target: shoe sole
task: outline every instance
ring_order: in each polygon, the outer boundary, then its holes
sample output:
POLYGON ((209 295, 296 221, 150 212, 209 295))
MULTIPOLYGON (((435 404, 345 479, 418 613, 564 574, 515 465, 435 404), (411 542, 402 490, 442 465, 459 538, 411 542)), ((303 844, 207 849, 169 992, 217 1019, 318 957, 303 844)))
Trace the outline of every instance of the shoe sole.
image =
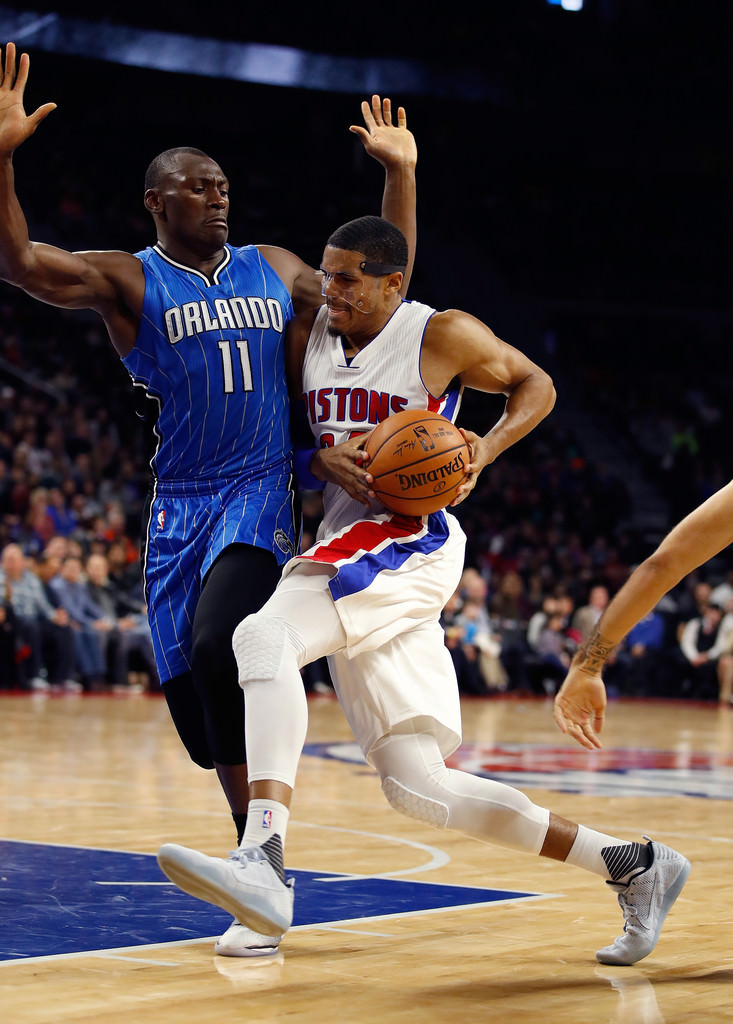
POLYGON ((665 894, 661 907, 658 925, 651 948, 634 959, 614 957, 611 952, 612 947, 608 947, 608 953, 604 956, 605 950, 599 950, 596 954, 596 958, 599 963, 616 966, 631 966, 650 954, 656 946, 663 926, 668 914, 681 892, 691 871, 691 863, 686 859, 677 877, 665 894))
POLYGON ((181 863, 180 854, 173 844, 166 844, 158 850, 157 863, 166 876, 186 893, 216 906, 223 908, 242 924, 256 932, 267 935, 286 932, 291 922, 263 916, 250 906, 239 901, 228 889, 212 878, 206 878, 191 870, 185 863, 181 863))
POLYGON ((230 947, 222 946, 217 942, 214 947, 215 953, 221 956, 237 958, 258 958, 276 955, 279 951, 279 946, 261 947, 230 947))

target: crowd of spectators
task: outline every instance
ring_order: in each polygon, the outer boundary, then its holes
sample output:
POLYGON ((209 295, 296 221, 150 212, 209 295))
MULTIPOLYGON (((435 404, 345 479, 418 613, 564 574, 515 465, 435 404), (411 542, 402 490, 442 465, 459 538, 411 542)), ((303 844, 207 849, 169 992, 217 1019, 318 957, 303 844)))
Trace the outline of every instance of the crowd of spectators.
MULTIPOLYGON (((35 304, 32 319, 24 296, 0 303, 3 327, 0 416, 0 687, 78 691, 157 689, 139 567, 142 511, 148 484, 147 437, 135 412, 131 385, 94 322, 82 317, 70 320, 35 304), (70 332, 81 356, 70 358, 70 332)), ((456 510, 468 537, 466 569, 461 585, 444 612, 445 633, 464 695, 546 695, 554 693, 576 648, 635 565, 652 549, 654 540, 633 525, 634 498, 621 476, 595 460, 558 411, 483 473, 474 495, 456 510)), ((723 556, 685 581, 626 640, 607 669, 607 680, 611 694, 731 701, 733 686, 733 594, 731 566, 723 556)), ((303 494, 305 542, 317 527, 320 509, 318 495, 303 494)), ((303 675, 308 690, 328 689, 328 666, 319 663, 303 675)), ((479 428, 470 401, 461 413, 463 423, 479 428)), ((649 459, 643 443, 653 433, 648 420, 637 457, 649 459)), ((713 396, 694 404, 695 409, 716 409, 713 396)), ((699 500, 696 474, 688 502, 699 500)))
POLYGON ((0 689, 34 691, 97 692, 139 693, 149 691, 157 680, 150 633, 138 572, 131 572, 124 543, 118 541, 82 540, 54 533, 43 547, 29 555, 18 542, 7 542, 0 555, 0 623, 4 631, 0 651, 0 689))
MULTIPOLYGON (((468 568, 443 614, 446 641, 456 666, 460 690, 466 695, 485 696, 510 692, 520 696, 553 696, 564 678, 574 652, 587 636, 613 594, 605 583, 593 582, 581 604, 563 584, 558 584, 529 618, 493 616, 490 605, 475 600, 477 569, 468 568)), ((609 660, 604 675, 610 697, 642 697, 715 701, 727 707, 733 702, 733 603, 728 582, 716 585, 700 579, 661 601, 626 637, 609 660)), ((520 577, 510 570, 505 576, 515 588, 520 577)))

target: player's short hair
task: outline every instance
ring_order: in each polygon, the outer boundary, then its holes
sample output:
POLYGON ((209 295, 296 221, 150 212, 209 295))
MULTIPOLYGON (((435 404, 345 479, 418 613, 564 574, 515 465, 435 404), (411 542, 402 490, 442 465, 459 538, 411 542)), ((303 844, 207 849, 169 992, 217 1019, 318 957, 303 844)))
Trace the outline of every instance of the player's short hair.
POLYGON ((327 240, 327 244, 332 247, 362 253, 370 264, 388 266, 403 269, 408 265, 408 245, 404 235, 396 226, 381 217, 373 216, 364 216, 345 223, 334 231, 327 240))
POLYGON ((149 165, 145 174, 144 185, 145 191, 159 186, 163 178, 174 169, 181 154, 193 155, 208 158, 204 152, 194 147, 176 147, 164 151, 156 156, 149 165))

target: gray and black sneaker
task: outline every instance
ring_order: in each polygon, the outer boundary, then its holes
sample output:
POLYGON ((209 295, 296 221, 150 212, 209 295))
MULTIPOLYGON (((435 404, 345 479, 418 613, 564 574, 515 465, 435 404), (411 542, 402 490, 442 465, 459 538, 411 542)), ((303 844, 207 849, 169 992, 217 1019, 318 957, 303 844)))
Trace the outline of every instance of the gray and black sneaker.
POLYGON ((596 958, 600 963, 616 965, 631 965, 650 954, 657 943, 664 920, 682 890, 691 869, 690 863, 683 855, 664 845, 648 840, 651 862, 648 867, 639 870, 626 882, 607 882, 618 894, 618 899, 625 921, 623 934, 617 937, 612 944, 597 951, 596 958))

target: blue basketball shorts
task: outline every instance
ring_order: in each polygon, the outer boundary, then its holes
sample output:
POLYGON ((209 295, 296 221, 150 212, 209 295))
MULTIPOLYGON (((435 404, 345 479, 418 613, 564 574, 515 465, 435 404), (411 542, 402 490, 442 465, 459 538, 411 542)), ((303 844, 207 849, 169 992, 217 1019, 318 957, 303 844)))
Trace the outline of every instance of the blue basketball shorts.
POLYGON ((158 482, 150 508, 143 568, 149 619, 157 668, 162 683, 191 669, 193 619, 205 576, 222 550, 231 544, 242 543, 272 551, 280 566, 295 554, 298 541, 292 475, 288 472, 280 472, 257 480, 212 482, 210 489, 202 482, 166 484, 158 482))

